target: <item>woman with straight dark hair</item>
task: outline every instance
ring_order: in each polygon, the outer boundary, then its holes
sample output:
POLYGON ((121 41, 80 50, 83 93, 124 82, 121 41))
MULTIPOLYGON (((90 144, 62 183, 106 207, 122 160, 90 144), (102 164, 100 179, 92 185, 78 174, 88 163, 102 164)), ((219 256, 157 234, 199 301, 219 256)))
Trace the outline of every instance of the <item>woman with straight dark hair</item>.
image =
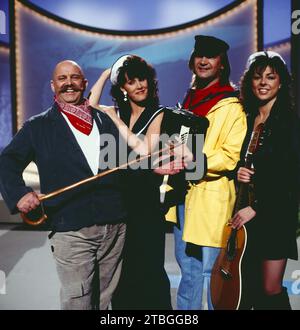
POLYGON ((261 122, 264 126, 262 144, 253 156, 254 169, 248 169, 242 165, 238 170, 237 178, 240 183, 253 183, 255 197, 252 203, 236 213, 232 220, 233 228, 239 228, 245 224, 248 232, 248 241, 247 246, 251 250, 252 266, 247 265, 246 278, 252 282, 253 292, 249 292, 251 300, 247 307, 253 307, 257 309, 291 309, 287 290, 282 284, 288 258, 297 260, 296 226, 297 228, 300 178, 300 126, 299 119, 293 109, 291 98, 291 78, 284 60, 278 53, 267 51, 254 53, 249 57, 246 70, 241 80, 241 99, 248 117, 248 131, 242 148, 241 160, 245 154, 252 133, 261 122), (258 287, 253 283, 256 276, 258 287), (256 268, 259 275, 257 277, 256 268), (257 289, 256 294, 252 294, 257 289))

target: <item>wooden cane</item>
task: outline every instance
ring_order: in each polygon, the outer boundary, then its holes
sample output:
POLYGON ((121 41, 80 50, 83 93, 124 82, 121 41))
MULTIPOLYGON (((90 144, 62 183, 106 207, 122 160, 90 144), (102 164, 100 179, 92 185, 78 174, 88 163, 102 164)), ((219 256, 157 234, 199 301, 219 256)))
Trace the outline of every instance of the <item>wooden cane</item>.
POLYGON ((182 144, 182 141, 180 143, 173 145, 167 147, 159 150, 151 154, 151 153, 135 159, 131 161, 114 168, 103 172, 93 176, 87 178, 65 187, 57 190, 48 194, 38 197, 38 198, 41 203, 42 215, 38 220, 31 220, 27 217, 25 213, 21 213, 21 217, 24 222, 30 225, 35 226, 42 224, 48 218, 44 210, 43 201, 47 200, 67 191, 71 190, 80 186, 98 179, 121 169, 139 162, 150 157, 164 152, 168 150, 173 149, 178 146, 182 144))

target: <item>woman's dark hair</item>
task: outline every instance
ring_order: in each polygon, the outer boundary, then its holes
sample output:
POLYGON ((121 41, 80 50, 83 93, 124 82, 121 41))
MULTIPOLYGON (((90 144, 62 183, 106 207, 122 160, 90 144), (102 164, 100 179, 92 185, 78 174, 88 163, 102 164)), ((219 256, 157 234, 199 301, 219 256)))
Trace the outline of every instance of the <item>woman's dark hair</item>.
POLYGON ((283 102, 285 106, 279 108, 284 110, 293 108, 292 99, 292 91, 291 84, 292 80, 290 74, 286 65, 281 58, 277 56, 269 57, 266 52, 266 55, 260 55, 255 58, 249 67, 244 73, 240 81, 240 98, 246 112, 249 113, 255 113, 258 111, 259 101, 253 93, 252 88, 252 79, 255 73, 262 74, 268 65, 274 73, 275 72, 279 75, 280 81, 281 86, 278 92, 277 99, 279 102, 283 102))
MULTIPOLYGON (((223 67, 222 71, 221 69, 220 77, 219 81, 221 86, 227 85, 230 84, 229 79, 231 71, 231 69, 229 61, 227 52, 220 54, 221 60, 221 64, 223 67)), ((198 88, 198 86, 201 86, 200 79, 194 74, 192 79, 191 86, 192 87, 198 88)), ((194 68, 194 60, 196 56, 193 52, 190 58, 189 63, 189 67, 192 72, 194 68)))
POLYGON ((131 107, 128 101, 124 101, 124 95, 120 88, 123 87, 127 80, 126 76, 130 79, 138 78, 142 80, 146 79, 148 83, 148 98, 144 101, 143 106, 158 107, 159 104, 158 89, 155 69, 143 59, 140 57, 135 55, 131 55, 125 61, 118 71, 117 83, 114 85, 112 85, 110 93, 114 101, 118 107, 122 109, 131 107))

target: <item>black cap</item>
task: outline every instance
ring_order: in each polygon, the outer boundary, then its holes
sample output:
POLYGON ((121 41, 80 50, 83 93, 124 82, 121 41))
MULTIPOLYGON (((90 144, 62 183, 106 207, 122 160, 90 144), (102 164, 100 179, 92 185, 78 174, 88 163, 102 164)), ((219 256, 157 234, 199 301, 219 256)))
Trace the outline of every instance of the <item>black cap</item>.
POLYGON ((196 36, 195 37, 195 44, 192 56, 199 56, 214 57, 227 52, 229 48, 229 45, 224 41, 212 36, 198 35, 196 36))

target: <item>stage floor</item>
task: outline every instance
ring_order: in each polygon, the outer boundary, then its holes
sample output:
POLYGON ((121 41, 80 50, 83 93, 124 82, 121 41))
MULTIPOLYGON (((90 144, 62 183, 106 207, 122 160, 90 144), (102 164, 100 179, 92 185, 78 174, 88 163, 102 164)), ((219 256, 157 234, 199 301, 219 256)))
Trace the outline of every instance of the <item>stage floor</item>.
MULTIPOLYGON (((0 310, 53 310, 60 309, 59 302, 59 283, 55 267, 54 261, 51 254, 47 230, 33 230, 21 224, 0 224, 0 270, 6 274, 6 285, 5 289, 0 287, 0 310)), ((173 234, 167 232, 166 237, 166 260, 165 267, 171 282, 172 299, 173 307, 176 310, 176 294, 180 278, 180 272, 174 256, 174 247, 173 234)), ((300 265, 299 261, 288 261, 287 269, 284 280, 289 292, 292 308, 300 310, 300 265)), ((298 247, 300 247, 300 239, 298 239, 298 247)))

